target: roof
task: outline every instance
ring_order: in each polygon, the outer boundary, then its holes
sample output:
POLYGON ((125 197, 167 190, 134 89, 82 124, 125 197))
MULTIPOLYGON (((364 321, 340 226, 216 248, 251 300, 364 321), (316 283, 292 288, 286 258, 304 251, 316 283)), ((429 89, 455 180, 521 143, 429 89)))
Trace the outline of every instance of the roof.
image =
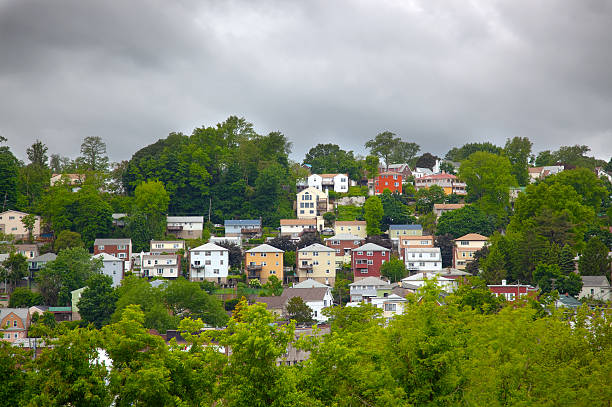
POLYGON ((435 277, 440 281, 454 281, 454 280, 441 276, 437 273, 433 272, 420 272, 402 279, 402 282, 406 281, 410 282, 411 281, 418 281, 426 279, 424 278, 431 279, 435 277))
POLYGON ((281 309, 284 307, 285 303, 285 299, 280 296, 264 296, 260 297, 256 297, 255 302, 265 303, 269 309, 281 309))
POLYGON ((412 247, 405 247, 406 252, 413 253, 434 253, 432 252, 440 253, 440 248, 438 247, 414 247, 410 246, 412 247))
POLYGON ((401 178, 401 173, 390 171, 387 171, 379 173, 378 177, 385 176, 400 176, 401 178))
POLYGON ((224 220, 224 226, 250 226, 255 225, 260 226, 261 224, 261 220, 259 219, 241 219, 239 220, 224 220))
POLYGON ((482 235, 475 233, 470 233, 454 240, 467 240, 482 241, 486 241, 489 239, 488 238, 482 235))
POLYGON ((464 207, 465 205, 466 204, 458 203, 456 204, 434 204, 434 210, 438 209, 439 210, 451 210, 460 209, 464 207))
POLYGON ((331 290, 330 287, 315 287, 311 288, 285 288, 280 298, 284 298, 285 302, 294 297, 299 297, 306 302, 318 301, 322 301, 327 293, 331 290))
POLYGON ((128 216, 127 213, 114 213, 111 215, 113 219, 118 220, 128 216))
POLYGON ((391 288, 392 287, 390 283, 381 279, 376 277, 370 276, 371 277, 366 277, 355 282, 349 284, 349 286, 358 286, 369 285, 387 288, 391 288))
POLYGON ((339 175, 343 175, 348 177, 348 175, 343 173, 328 173, 326 174, 312 174, 314 175, 318 175, 322 177, 323 178, 331 178, 335 177, 339 175))
POLYGON ((58 306, 54 307, 50 306, 48 309, 49 312, 71 312, 72 310, 73 309, 69 306, 58 306))
POLYGON ((449 267, 444 269, 438 273, 443 276, 462 276, 471 275, 471 273, 461 270, 449 267))
POLYGON ((311 218, 313 219, 280 219, 280 224, 281 226, 294 225, 316 225, 317 221, 315 218, 311 218))
POLYGON ((389 225, 389 230, 420 230, 422 229, 422 225, 418 224, 414 224, 408 225, 409 224, 406 224, 402 225, 389 225))
POLYGON ((246 251, 248 253, 266 253, 271 252, 280 253, 284 253, 284 251, 268 244, 262 244, 260 245, 255 247, 251 249, 246 251))
POLYGON ((156 288, 160 287, 161 286, 168 282, 165 280, 160 279, 156 279, 151 281, 150 282, 151 287, 156 288))
POLYGON ((315 243, 298 250, 298 252, 309 252, 313 251, 322 252, 334 252, 335 254, 335 249, 330 248, 319 243, 315 243))
POLYGON ((29 250, 33 249, 34 250, 38 250, 38 246, 35 244, 16 244, 13 246, 17 249, 25 250, 29 250))
POLYGON ((582 277, 583 286, 598 287, 610 287, 610 284, 607 279, 606 276, 582 276, 581 279, 582 277))
POLYGON ((357 220, 353 221, 337 221, 335 222, 335 226, 348 226, 357 225, 362 226, 360 225, 365 225, 368 223, 365 221, 360 221, 357 220))
POLYGON ((160 259, 177 259, 178 255, 179 254, 145 254, 144 256, 143 254, 143 259, 155 258, 160 259))
POLYGON ((58 256, 54 253, 47 253, 40 255, 28 260, 30 262, 46 262, 55 260, 58 256))
POLYGON ((191 252, 198 251, 227 251, 229 250, 221 246, 219 246, 213 243, 207 243, 190 250, 191 252))
POLYGON ((561 303, 561 307, 562 306, 570 308, 576 308, 581 307, 582 303, 573 297, 572 297, 568 295, 561 295, 558 299, 557 301, 561 303))
POLYGON ((528 167, 528 172, 531 173, 540 173, 544 167, 530 167, 529 169, 528 167))
POLYGON ((156 243, 171 244, 177 243, 185 245, 184 244, 184 240, 180 240, 178 239, 176 240, 151 240, 150 243, 151 245, 156 243))
POLYGON ((131 244, 131 239, 127 238, 99 238, 94 240, 94 245, 98 246, 99 245, 127 245, 131 244))
POLYGON ((307 280, 297 283, 293 285, 293 288, 304 288, 323 287, 330 287, 313 279, 307 279, 307 280))
POLYGON ((401 236, 400 240, 429 240, 427 239, 433 240, 435 236, 431 235, 421 235, 415 236, 409 235, 411 236, 401 236))
POLYGON ((101 258, 103 262, 104 261, 124 261, 120 259, 107 253, 101 253, 99 254, 91 256, 94 258, 101 258))
POLYGON ((29 308, 0 308, 0 320, 5 318, 6 317, 11 313, 13 313, 18 317, 25 321, 29 312, 29 308))
POLYGON ((344 240, 348 240, 352 241, 357 240, 363 240, 363 238, 361 237, 350 234, 338 234, 331 237, 325 239, 325 241, 344 240))
POLYGON ((457 176, 447 173, 440 173, 438 174, 427 175, 415 180, 416 181, 431 179, 431 180, 440 179, 457 179, 457 176))
POLYGON ((204 217, 202 216, 167 216, 167 222, 180 223, 203 223, 204 221, 204 217))
POLYGON ((15 210, 7 210, 5 211, 0 213, 0 216, 4 215, 6 213, 15 213, 19 214, 28 215, 28 213, 23 212, 15 210))
POLYGON ((353 251, 388 251, 390 250, 386 248, 373 243, 367 243, 357 248, 353 249, 353 251))

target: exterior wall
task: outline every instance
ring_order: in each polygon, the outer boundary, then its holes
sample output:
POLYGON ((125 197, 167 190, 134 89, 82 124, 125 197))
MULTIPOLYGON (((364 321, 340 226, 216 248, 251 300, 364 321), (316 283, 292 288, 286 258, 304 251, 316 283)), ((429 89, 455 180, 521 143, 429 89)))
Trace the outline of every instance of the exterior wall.
POLYGON ((582 289, 578 296, 579 300, 586 297, 592 297, 595 299, 605 301, 612 301, 612 287, 590 286, 583 285, 582 289))
POLYGON ((228 235, 221 237, 212 236, 209 240, 210 243, 216 243, 214 244, 225 243, 229 243, 234 244, 240 247, 242 247, 242 241, 241 237, 237 236, 226 236, 228 235))
POLYGON ((168 232, 173 234, 181 239, 193 239, 202 237, 203 225, 203 220, 183 221, 179 219, 173 219, 173 217, 167 217, 167 228, 168 232))
POLYGON ((310 188, 310 187, 297 194, 296 205, 297 219, 311 219, 319 216, 328 211, 328 198, 327 194, 315 188, 310 188))
MULTIPOLYGON (((0 229, 3 233, 11 235, 18 239, 23 239, 28 238, 28 232, 23 223, 22 222, 22 218, 29 214, 17 211, 10 210, 0 213, 0 229)), ((32 233, 34 238, 40 237, 40 224, 41 218, 37 216, 32 233)))
POLYGON ((467 263, 473 260, 474 256, 474 253, 484 247, 487 242, 485 241, 475 241, 457 240, 453 254, 453 258, 454 268, 461 270, 465 269, 467 263))
POLYGON ((319 230, 316 219, 312 223, 308 224, 293 224, 281 225, 281 236, 286 236, 293 237, 297 238, 305 229, 315 229, 319 230))
POLYGON ((313 311, 313 319, 320 323, 327 322, 328 319, 322 312, 323 309, 333 305, 333 298, 331 294, 331 290, 328 290, 324 297, 323 301, 309 301, 305 302, 313 311))
POLYGON ((336 269, 340 269, 344 263, 351 263, 351 253, 352 249, 359 247, 363 244, 364 240, 337 240, 330 238, 325 241, 326 246, 335 250, 336 252, 335 257, 336 265, 336 269))
POLYGON ((516 297, 535 296, 537 293, 537 289, 533 287, 526 285, 507 285, 502 282, 502 285, 488 285, 490 291, 499 297, 504 297, 508 301, 514 301, 518 298, 516 297))
POLYGON ((423 231, 422 228, 420 229, 395 229, 393 230, 389 229, 388 233, 390 238, 393 239, 399 239, 403 236, 422 236, 423 231))
POLYGON ((357 236, 364 239, 367 237, 366 225, 366 221, 354 221, 350 222, 346 221, 335 221, 334 232, 337 235, 344 234, 348 234, 352 235, 357 236))
POLYGON ((417 237, 413 236, 411 237, 407 236, 400 238, 399 243, 399 253, 400 259, 404 259, 405 248, 428 248, 434 247, 434 237, 430 235, 425 236, 419 236, 417 237))
POLYGON ((283 253, 273 252, 247 252, 245 255, 245 265, 247 269, 247 275, 250 279, 251 271, 255 271, 258 276, 252 278, 258 278, 262 284, 266 283, 271 275, 275 276, 282 282, 284 277, 283 268, 283 253), (261 266, 259 267, 254 267, 252 266, 261 266))
POLYGON ((112 286, 115 287, 119 286, 124 276, 124 261, 103 261, 102 275, 103 274, 111 277, 113 281, 112 286))
POLYGON ((131 247, 131 243, 126 245, 109 244, 99 245, 94 245, 94 255, 102 253, 106 253, 126 261, 130 260, 132 252, 131 247))
POLYGON ((190 279, 193 281, 201 281, 206 280, 221 283, 226 283, 229 269, 228 251, 213 250, 211 251, 191 251, 190 256, 190 279))
POLYGON ((145 255, 143 258, 143 262, 141 270, 141 276, 147 277, 178 278, 181 274, 181 263, 179 255, 145 255))
POLYGON ((444 213, 459 209, 464 207, 466 205, 464 204, 434 204, 434 212, 436 215, 436 217, 440 217, 444 213))
POLYGON ((363 297, 382 297, 386 294, 391 293, 391 288, 382 288, 381 286, 371 285, 351 285, 350 288, 350 301, 362 301, 363 297))
POLYGON ((29 322, 28 320, 25 321, 13 312, 7 311, 0 322, 0 339, 7 341, 12 343, 19 339, 27 338, 27 330, 29 322))
POLYGON ((384 173, 376 177, 374 183, 374 191, 376 195, 382 194, 385 189, 389 189, 391 193, 397 192, 401 194, 402 192, 402 175, 395 173, 384 173))
POLYGON ((27 244, 25 245, 15 245, 16 253, 23 255, 27 259, 32 259, 36 257, 38 257, 39 253, 38 247, 35 245, 27 244))
POLYGON ((296 260, 297 268, 296 274, 298 278, 299 282, 301 282, 310 278, 314 280, 330 286, 333 286, 335 282, 335 252, 331 251, 320 252, 308 251, 306 252, 298 251, 296 260))
POLYGON ((434 271, 442 271, 442 262, 440 250, 429 252, 423 252, 419 250, 413 250, 410 248, 404 248, 404 256, 403 256, 407 269, 413 272, 434 271))
POLYGON ((375 277, 380 278, 380 269, 383 263, 390 260, 390 251, 374 251, 370 252, 362 251, 352 251, 352 267, 354 275, 354 281, 367 277, 375 277))
POLYGON ((151 254, 175 253, 179 250, 185 250, 185 242, 182 240, 177 240, 175 241, 151 241, 150 250, 151 254))
POLYGON ((241 224, 224 224, 225 234, 226 237, 238 237, 243 238, 243 230, 252 230, 255 236, 261 236, 261 223, 258 221, 257 223, 241 224))
POLYGON ((349 179, 347 174, 336 174, 332 177, 324 177, 319 174, 313 174, 308 177, 307 182, 308 187, 316 188, 321 191, 331 189, 336 192, 341 193, 348 192, 349 184, 349 179))
POLYGON ((415 188, 417 191, 424 188, 428 188, 433 185, 437 185, 442 188, 447 195, 453 193, 459 195, 466 195, 466 183, 459 181, 457 177, 451 174, 444 174, 435 174, 415 179, 415 188))

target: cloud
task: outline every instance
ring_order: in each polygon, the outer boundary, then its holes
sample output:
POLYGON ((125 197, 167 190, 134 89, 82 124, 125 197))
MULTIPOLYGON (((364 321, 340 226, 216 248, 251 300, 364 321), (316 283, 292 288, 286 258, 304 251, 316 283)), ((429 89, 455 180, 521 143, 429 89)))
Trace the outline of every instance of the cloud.
POLYGON ((363 155, 365 142, 384 129, 421 144, 423 150, 443 155, 451 147, 474 141, 491 141, 502 145, 507 137, 528 136, 534 143, 534 150, 555 149, 560 145, 588 144, 596 155, 607 160, 612 154, 612 54, 607 51, 612 31, 612 10, 609 3, 596 1, 456 0, 307 1, 157 1, 105 2, 0 0, 0 131, 20 158, 33 141, 40 138, 54 152, 75 157, 84 136, 101 136, 107 143, 111 160, 128 159, 136 151, 173 131, 191 132, 194 127, 212 125, 235 113, 254 123, 259 133, 280 130, 294 143, 294 159, 301 160, 308 149, 318 143, 333 142, 363 155))

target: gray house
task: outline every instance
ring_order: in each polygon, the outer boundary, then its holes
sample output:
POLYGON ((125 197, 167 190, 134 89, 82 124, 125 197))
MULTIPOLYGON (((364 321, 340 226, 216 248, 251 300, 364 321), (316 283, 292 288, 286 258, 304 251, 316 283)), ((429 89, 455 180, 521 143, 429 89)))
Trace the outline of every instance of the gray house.
POLYGON ((262 228, 261 219, 256 219, 252 220, 224 220, 225 236, 229 237, 254 238, 261 237, 262 233, 262 228))
POLYGON ((102 253, 92 256, 95 258, 101 258, 103 263, 102 274, 112 277, 113 282, 112 286, 115 287, 119 286, 124 276, 124 261, 116 257, 106 253, 102 253))

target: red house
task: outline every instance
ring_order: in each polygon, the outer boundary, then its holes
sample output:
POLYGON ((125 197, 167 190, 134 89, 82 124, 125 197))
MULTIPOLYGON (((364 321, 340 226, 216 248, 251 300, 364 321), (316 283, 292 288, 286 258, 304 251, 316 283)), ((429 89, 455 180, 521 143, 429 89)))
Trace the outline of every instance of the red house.
POLYGON ((130 260, 132 252, 132 244, 131 239, 127 238, 118 238, 116 239, 95 239, 94 246, 94 255, 102 253, 106 253, 116 257, 125 261, 130 260))
POLYGON ((376 177, 374 181, 374 191, 376 196, 383 193, 385 189, 389 189, 391 193, 397 192, 401 194, 402 192, 402 175, 395 172, 383 172, 376 177))
POLYGON ((382 264, 390 260, 390 250, 378 245, 371 243, 366 243, 366 244, 352 250, 352 259, 351 263, 354 274, 354 282, 366 277, 375 277, 380 278, 380 269, 382 264))
POLYGON ((489 290, 493 293, 498 297, 504 297, 508 301, 516 301, 518 298, 528 296, 535 296, 538 290, 534 287, 527 284, 506 284, 506 280, 502 280, 502 285, 488 285, 489 290))
POLYGON ((364 239, 358 236, 347 234, 338 234, 325 240, 326 246, 335 250, 336 252, 336 269, 342 268, 342 263, 350 263, 352 250, 360 246, 364 243, 364 239))

